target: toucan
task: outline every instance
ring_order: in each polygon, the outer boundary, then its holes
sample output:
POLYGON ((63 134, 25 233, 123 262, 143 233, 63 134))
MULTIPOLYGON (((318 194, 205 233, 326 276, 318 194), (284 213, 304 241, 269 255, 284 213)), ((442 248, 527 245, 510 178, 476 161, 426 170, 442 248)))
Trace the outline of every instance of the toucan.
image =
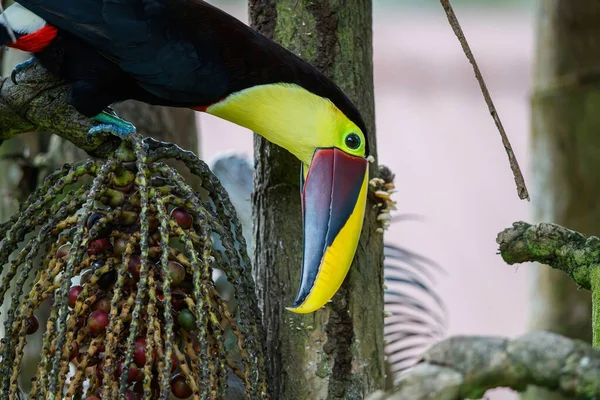
MULTIPOLYGON (((288 310, 298 313, 309 313, 319 309, 331 299, 344 281, 354 257, 363 223, 367 194, 369 150, 366 125, 357 108, 337 85, 310 64, 230 15, 202 0, 19 0, 0 15, 0 44, 33 53, 35 60, 52 73, 72 84, 70 104, 82 114, 97 121, 90 134, 106 132, 122 136, 134 132, 136 127, 108 111, 111 104, 130 99, 158 105, 190 108, 219 117, 251 130, 294 154, 301 162, 301 199, 303 218, 303 257, 300 286, 295 300, 288 310)), ((32 59, 15 68, 13 76, 31 63, 32 59)))

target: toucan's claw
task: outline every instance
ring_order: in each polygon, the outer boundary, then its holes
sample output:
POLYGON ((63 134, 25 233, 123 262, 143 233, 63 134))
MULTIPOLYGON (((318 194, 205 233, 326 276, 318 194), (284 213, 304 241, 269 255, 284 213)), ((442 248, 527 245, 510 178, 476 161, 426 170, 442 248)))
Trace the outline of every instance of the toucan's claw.
POLYGON ((96 135, 100 133, 108 133, 120 137, 135 133, 136 129, 134 125, 116 116, 116 114, 104 111, 93 118, 101 124, 92 127, 87 133, 91 135, 96 135))
POLYGON ((17 74, 18 74, 29 67, 35 63, 35 60, 32 56, 31 58, 19 64, 14 67, 11 73, 11 80, 13 84, 18 85, 17 79, 17 74))
POLYGON ((129 129, 128 128, 111 124, 101 124, 93 127, 88 131, 88 134, 95 135, 101 133, 107 133, 112 134, 116 136, 121 137, 131 134, 135 132, 135 128, 129 129))

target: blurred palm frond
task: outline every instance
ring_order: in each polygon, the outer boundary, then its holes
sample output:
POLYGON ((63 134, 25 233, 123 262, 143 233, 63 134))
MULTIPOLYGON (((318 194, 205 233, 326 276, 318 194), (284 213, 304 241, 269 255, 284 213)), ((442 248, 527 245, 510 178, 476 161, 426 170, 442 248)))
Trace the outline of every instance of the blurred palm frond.
POLYGON ((386 316, 384 329, 385 349, 389 371, 393 376, 415 364, 426 348, 444 336, 445 328, 446 310, 443 301, 433 288, 435 282, 434 275, 443 271, 441 267, 430 259, 404 248, 386 242, 384 249, 385 310, 386 316))

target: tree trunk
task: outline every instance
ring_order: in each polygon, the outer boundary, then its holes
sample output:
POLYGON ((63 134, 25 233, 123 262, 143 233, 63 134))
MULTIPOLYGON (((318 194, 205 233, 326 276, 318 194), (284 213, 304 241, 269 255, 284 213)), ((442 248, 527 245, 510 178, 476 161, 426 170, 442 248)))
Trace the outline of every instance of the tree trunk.
MULTIPOLYGON (((299 188, 300 162, 288 152, 255 135, 255 174, 254 211, 255 263, 254 274, 267 337, 268 373, 271 378, 272 398, 278 399, 359 399, 384 386, 383 337, 383 246, 381 233, 375 233, 377 211, 370 196, 359 248, 349 274, 339 292, 325 308, 309 315, 296 315, 285 310, 292 302, 299 282, 302 246, 302 226, 299 188)), ((358 106, 369 127, 368 138, 372 155, 376 157, 372 59, 372 5, 370 0, 249 0, 251 24, 263 33, 310 62, 334 80, 358 106)), ((377 176, 377 163, 371 163, 370 177, 377 176)))
MULTIPOLYGON (((537 21, 537 45, 532 106, 532 168, 534 183, 533 201, 536 220, 556 223, 586 234, 600 235, 600 156, 600 136, 598 132, 600 125, 600 87, 597 82, 600 63, 600 3, 593 0, 572 1, 568 0, 539 0, 538 4, 537 21)), ((534 273, 531 324, 532 329, 542 329, 591 342, 591 311, 590 292, 578 291, 576 285, 564 274, 540 265, 534 273)), ((532 398, 559 399, 549 395, 532 398)))

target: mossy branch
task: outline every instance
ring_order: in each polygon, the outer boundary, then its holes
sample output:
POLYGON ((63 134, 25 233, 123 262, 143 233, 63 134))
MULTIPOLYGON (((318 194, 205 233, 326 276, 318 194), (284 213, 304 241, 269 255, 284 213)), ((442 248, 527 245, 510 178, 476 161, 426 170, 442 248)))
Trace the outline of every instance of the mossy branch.
POLYGON ((421 362, 401 375, 393 391, 386 393, 380 391, 371 395, 367 400, 401 400, 405 399, 420 400, 457 400, 466 398, 475 399, 481 398, 487 390, 498 387, 505 387, 520 391, 530 385, 547 388, 570 397, 590 398, 600 395, 600 382, 597 378, 600 373, 600 351, 593 349, 582 341, 572 340, 556 334, 544 332, 533 332, 513 340, 497 337, 475 337, 459 336, 450 338, 432 347, 423 357, 421 362))
POLYGON ((104 157, 113 153, 120 143, 119 138, 109 135, 90 136, 86 133, 93 125, 93 121, 77 112, 73 107, 69 105, 70 85, 59 80, 38 64, 34 64, 20 72, 17 76, 18 85, 14 84, 10 78, 3 78, 0 82, 0 143, 18 134, 35 130, 43 130, 52 132, 71 142, 91 155, 99 157, 104 157))
POLYGON ((544 223, 533 225, 523 222, 515 222, 512 227, 499 233, 496 240, 499 245, 500 254, 506 263, 511 264, 530 262, 539 262, 567 273, 581 288, 592 289, 592 273, 600 264, 600 238, 593 236, 589 237, 556 224, 544 223))
POLYGON ((500 253, 506 263, 511 264, 536 261, 565 272, 573 281, 581 287, 592 291, 592 324, 593 344, 595 348, 600 348, 600 239, 595 236, 587 236, 555 224, 543 223, 532 225, 522 222, 515 222, 513 226, 498 234, 497 239, 500 249, 500 253))
POLYGON ((496 241, 500 246, 500 255, 509 264, 523 263, 530 261, 537 261, 564 272, 580 287, 592 291, 592 341, 595 348, 600 348, 600 239, 595 236, 587 236, 555 224, 543 223, 535 225, 531 225, 525 222, 515 222, 511 228, 506 229, 498 234, 496 241))

